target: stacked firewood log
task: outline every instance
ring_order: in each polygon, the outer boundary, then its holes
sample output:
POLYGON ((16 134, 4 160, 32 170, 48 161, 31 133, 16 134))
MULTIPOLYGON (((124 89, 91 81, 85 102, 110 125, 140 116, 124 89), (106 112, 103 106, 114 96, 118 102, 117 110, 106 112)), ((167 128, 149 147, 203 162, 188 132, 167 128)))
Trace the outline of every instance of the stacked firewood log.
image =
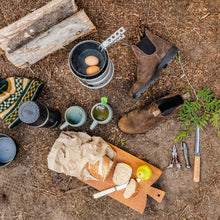
POLYGON ((53 0, 43 7, 38 9, 17 21, 0 30, 0 47, 4 50, 7 57, 15 66, 22 68, 35 63, 43 58, 73 41, 78 38, 86 35, 97 30, 86 14, 84 10, 77 11, 78 9, 74 1, 75 0, 53 0))

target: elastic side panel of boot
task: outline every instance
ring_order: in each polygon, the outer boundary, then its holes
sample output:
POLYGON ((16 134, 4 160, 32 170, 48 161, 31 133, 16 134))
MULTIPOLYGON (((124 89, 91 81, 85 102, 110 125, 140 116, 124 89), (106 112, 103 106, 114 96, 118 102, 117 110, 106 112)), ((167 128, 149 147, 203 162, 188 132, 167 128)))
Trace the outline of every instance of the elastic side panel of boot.
POLYGON ((178 106, 183 104, 184 102, 183 98, 179 95, 176 95, 176 96, 169 98, 162 99, 156 102, 157 105, 158 103, 158 107, 162 113, 163 116, 166 116, 173 112, 178 106))
POLYGON ((149 55, 153 54, 156 50, 156 48, 153 43, 149 40, 149 39, 145 34, 145 36, 140 42, 135 45, 145 53, 149 55))

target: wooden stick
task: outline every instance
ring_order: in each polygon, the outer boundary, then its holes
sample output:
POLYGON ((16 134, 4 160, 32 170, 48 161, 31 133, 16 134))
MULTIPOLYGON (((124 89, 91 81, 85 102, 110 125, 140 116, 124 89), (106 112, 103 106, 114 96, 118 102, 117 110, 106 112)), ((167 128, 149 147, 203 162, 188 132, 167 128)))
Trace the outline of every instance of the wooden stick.
POLYGON ((51 195, 56 196, 56 193, 54 192, 49 191, 45 189, 41 188, 37 186, 28 184, 28 186, 29 186, 39 191, 48 195, 51 195))
POLYGON ((70 176, 67 184, 66 187, 66 192, 68 189, 69 185, 72 178, 72 175, 71 178, 70 176))
POLYGON ((86 189, 90 187, 91 186, 88 185, 84 186, 77 188, 66 191, 65 194, 70 194, 76 191, 83 190, 81 189, 86 189))
POLYGON ((61 22, 55 25, 45 32, 39 35, 31 41, 25 45, 15 51, 11 53, 6 53, 7 58, 16 66, 22 68, 35 63, 43 58, 48 55, 68 44, 74 40, 78 38, 88 34, 96 30, 95 26, 93 24, 88 17, 84 11, 82 10, 67 18, 61 22))
POLYGON ((65 191, 59 191, 57 195, 58 196, 62 196, 66 194, 70 194, 74 192, 89 188, 91 186, 87 185, 85 186, 83 186, 78 188, 72 189, 65 191))
POLYGON ((202 198, 199 202, 199 188, 198 190, 198 194, 197 192, 198 197, 197 202, 194 208, 194 213, 198 207, 198 206, 200 202, 200 206, 203 201, 204 201, 205 197, 210 189, 210 185, 211 186, 213 182, 214 184, 216 180, 220 175, 220 174, 217 174, 211 181, 208 185, 205 192, 204 193, 202 198))
POLYGON ((54 25, 73 14, 77 11, 77 7, 74 0, 53 0, 43 7, 38 9, 17 21, 4 28, 0 30, 0 47, 4 50, 8 52, 12 52, 14 51, 31 40, 39 34, 47 30, 54 25))
POLYGON ((177 220, 181 219, 180 218, 183 214, 189 205, 190 204, 186 205, 185 207, 180 214, 177 219, 177 220))

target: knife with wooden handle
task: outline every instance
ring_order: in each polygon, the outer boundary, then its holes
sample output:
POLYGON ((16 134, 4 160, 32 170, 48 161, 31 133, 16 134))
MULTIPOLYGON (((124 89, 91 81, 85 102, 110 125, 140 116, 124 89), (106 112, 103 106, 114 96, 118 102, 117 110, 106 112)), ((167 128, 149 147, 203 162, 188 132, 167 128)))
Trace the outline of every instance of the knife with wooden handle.
POLYGON ((94 194, 93 197, 96 199, 102 197, 111 193, 115 191, 118 191, 123 189, 126 188, 127 184, 128 186, 128 183, 124 183, 126 184, 116 186, 105 190, 94 194))
POLYGON ((199 128, 200 127, 196 126, 196 140, 195 149, 194 164, 194 176, 193 178, 194 182, 199 182, 200 180, 200 159, 199 144, 199 128))
MULTIPOLYGON (((156 188, 149 185, 146 189, 148 193, 147 194, 158 202, 161 203, 165 195, 165 192, 161 190, 156 188)), ((93 197, 96 199, 109 194, 113 192, 121 190, 127 187, 127 186, 129 182, 126 183, 122 185, 119 185, 105 190, 94 194, 93 197)), ((138 178, 136 178, 136 181, 138 182, 142 181, 138 178)))

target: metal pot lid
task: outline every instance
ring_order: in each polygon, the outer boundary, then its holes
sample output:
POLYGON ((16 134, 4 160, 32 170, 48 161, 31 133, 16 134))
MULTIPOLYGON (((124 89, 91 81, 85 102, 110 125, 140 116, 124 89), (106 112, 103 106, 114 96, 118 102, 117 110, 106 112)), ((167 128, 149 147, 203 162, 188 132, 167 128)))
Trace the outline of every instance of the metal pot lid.
POLYGON ((16 154, 16 145, 12 138, 9 137, 9 136, 2 134, 0 134, 0 167, 3 167, 8 165, 14 158, 16 154))
POLYGON ((28 101, 24 103, 20 106, 18 113, 19 119, 23 122, 29 124, 35 123, 39 118, 40 116, 40 109, 37 103, 33 101, 28 101))

